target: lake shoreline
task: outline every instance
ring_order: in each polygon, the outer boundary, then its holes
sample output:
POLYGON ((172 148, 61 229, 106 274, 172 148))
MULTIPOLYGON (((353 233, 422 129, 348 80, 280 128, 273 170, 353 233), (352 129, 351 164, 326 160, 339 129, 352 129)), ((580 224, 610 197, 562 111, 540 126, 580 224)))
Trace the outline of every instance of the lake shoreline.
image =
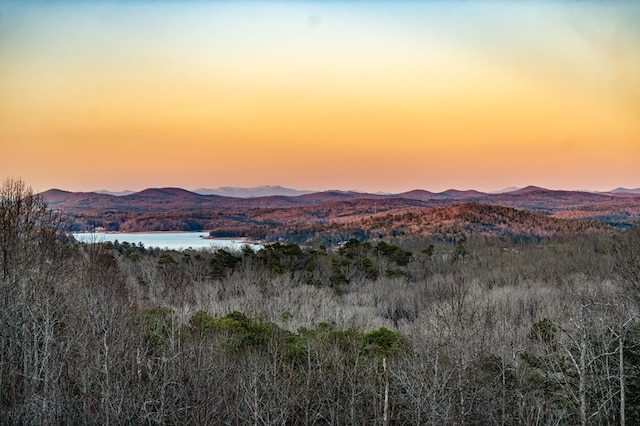
MULTIPOLYGON (((204 233, 208 234, 215 230, 191 231, 186 231, 173 230, 169 231, 90 231, 72 232, 72 234, 94 235, 100 235, 105 234, 110 235, 127 234, 125 235, 148 234, 188 234, 197 234, 204 233)), ((205 236, 200 235, 200 239, 222 240, 235 241, 243 241, 250 244, 266 244, 266 241, 263 240, 251 239, 247 237, 213 237, 209 235, 205 236)))
POLYGON ((108 241, 113 242, 126 242, 130 244, 142 244, 146 247, 157 247, 163 249, 177 250, 196 249, 217 249, 221 248, 242 249, 245 245, 255 249, 260 249, 264 247, 264 242, 241 237, 237 238, 221 238, 211 237, 208 231, 195 231, 191 232, 179 231, 159 231, 141 232, 101 231, 99 232, 85 232, 71 233, 76 240, 84 242, 104 242, 108 241))

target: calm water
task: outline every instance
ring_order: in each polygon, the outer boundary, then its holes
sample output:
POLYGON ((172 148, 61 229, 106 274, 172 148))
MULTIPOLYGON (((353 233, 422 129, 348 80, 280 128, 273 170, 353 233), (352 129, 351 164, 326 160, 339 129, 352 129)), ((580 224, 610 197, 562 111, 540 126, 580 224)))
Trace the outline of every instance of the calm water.
POLYGON ((133 244, 141 243, 146 247, 158 247, 163 249, 182 250, 189 248, 196 249, 213 249, 224 248, 228 250, 239 250, 246 244, 256 251, 264 247, 260 244, 251 243, 250 244, 238 239, 206 239, 209 233, 191 232, 157 232, 155 233, 73 233, 74 237, 79 241, 88 242, 101 242, 112 241, 127 242, 133 244))

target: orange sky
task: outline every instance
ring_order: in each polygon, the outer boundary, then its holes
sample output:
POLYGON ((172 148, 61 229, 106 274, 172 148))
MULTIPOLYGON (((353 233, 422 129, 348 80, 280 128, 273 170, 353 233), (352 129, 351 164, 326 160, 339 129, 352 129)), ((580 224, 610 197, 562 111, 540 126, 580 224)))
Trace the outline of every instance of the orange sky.
POLYGON ((19 176, 38 191, 54 187, 71 190, 132 189, 163 186, 198 187, 277 185, 318 190, 335 188, 393 192, 422 188, 437 191, 449 188, 489 190, 533 184, 550 188, 608 190, 619 186, 640 187, 640 7, 637 2, 584 2, 423 1, 279 2, 5 2, 0 8, 0 170, 3 177, 19 176))

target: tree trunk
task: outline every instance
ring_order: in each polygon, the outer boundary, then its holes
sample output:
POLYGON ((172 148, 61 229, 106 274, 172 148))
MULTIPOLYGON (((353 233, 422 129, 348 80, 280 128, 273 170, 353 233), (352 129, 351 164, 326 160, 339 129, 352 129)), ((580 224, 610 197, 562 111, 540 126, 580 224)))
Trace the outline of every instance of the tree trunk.
POLYGON ((622 332, 621 330, 618 336, 619 350, 619 375, 620 397, 620 425, 625 426, 626 419, 625 416, 625 382, 624 359, 624 341, 622 332))
POLYGON ((389 377, 387 369, 386 359, 384 356, 382 360, 383 364, 383 368, 385 385, 384 397, 383 418, 383 425, 386 426, 389 424, 389 412, 388 414, 389 406, 389 377))
POLYGON ((587 418, 586 395, 586 338, 584 328, 585 326, 583 325, 582 335, 580 345, 580 354, 579 377, 579 408, 580 424, 583 426, 587 426, 587 418))

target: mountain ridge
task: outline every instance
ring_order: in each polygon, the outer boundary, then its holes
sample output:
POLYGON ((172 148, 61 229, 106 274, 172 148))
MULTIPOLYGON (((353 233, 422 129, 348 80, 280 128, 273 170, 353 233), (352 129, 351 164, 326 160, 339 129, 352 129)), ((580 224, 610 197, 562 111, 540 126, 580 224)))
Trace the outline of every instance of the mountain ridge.
POLYGON ((263 186, 250 187, 246 188, 242 187, 233 187, 225 186, 211 189, 209 188, 198 188, 192 191, 201 195, 216 195, 240 198, 254 198, 266 196, 279 196, 277 195, 294 196, 303 195, 315 192, 314 191, 300 190, 283 187, 279 185, 261 185, 263 186))
MULTIPOLYGON (((251 187, 237 187, 225 186, 214 188, 197 188, 192 190, 176 187, 163 187, 179 189, 201 195, 218 195, 236 198, 253 198, 278 195, 295 196, 329 192, 352 193, 382 196, 403 196, 407 194, 416 193, 430 194, 432 196, 467 196, 492 195, 540 191, 563 192, 574 192, 616 195, 640 195, 640 188, 631 188, 619 187, 606 191, 551 189, 533 185, 522 187, 513 186, 493 191, 481 191, 474 189, 463 190, 452 188, 438 192, 417 188, 411 190, 395 193, 382 191, 372 192, 353 190, 330 189, 326 190, 303 190, 275 185, 263 185, 251 187)), ((60 191, 71 193, 111 195, 121 197, 143 192, 149 189, 162 189, 162 187, 151 187, 136 191, 128 190, 114 191, 104 189, 89 191, 72 191, 59 188, 52 188, 41 193, 51 191, 60 191)))
POLYGON ((619 188, 611 192, 597 192, 553 190, 535 186, 529 186, 512 191, 496 193, 487 193, 470 189, 466 190, 449 189, 438 193, 420 189, 394 194, 386 194, 351 191, 331 190, 292 195, 266 195, 255 197, 235 197, 213 194, 204 194, 175 187, 149 188, 126 195, 116 195, 102 192, 72 192, 59 189, 51 189, 40 194, 55 208, 65 207, 71 210, 92 205, 97 209, 152 210, 157 208, 161 211, 174 210, 191 210, 235 208, 274 208, 309 205, 367 199, 372 200, 403 199, 423 202, 427 206, 441 205, 464 202, 477 202, 550 212, 623 198, 631 198, 640 197, 640 189, 637 195, 631 190, 619 188))

